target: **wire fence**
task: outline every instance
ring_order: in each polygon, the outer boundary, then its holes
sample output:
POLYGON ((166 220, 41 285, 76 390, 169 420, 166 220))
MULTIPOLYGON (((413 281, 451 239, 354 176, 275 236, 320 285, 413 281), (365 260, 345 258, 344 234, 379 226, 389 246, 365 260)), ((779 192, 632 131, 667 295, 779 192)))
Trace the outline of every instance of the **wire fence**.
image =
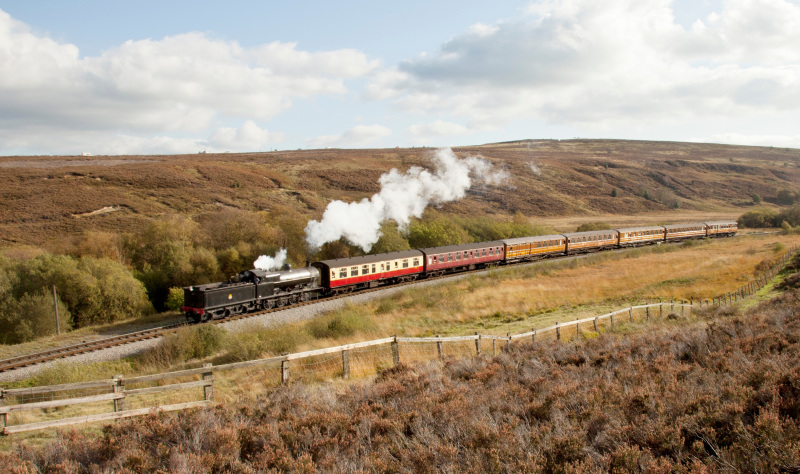
POLYGON ((160 411, 179 410, 206 405, 215 399, 226 401, 257 393, 264 393, 270 388, 293 381, 314 382, 370 376, 395 365, 423 363, 435 360, 455 359, 486 355, 496 355, 516 342, 571 341, 594 336, 620 325, 657 319, 688 317, 697 309, 712 306, 730 305, 757 292, 772 281, 782 268, 790 263, 799 248, 795 246, 779 257, 773 266, 737 290, 708 300, 669 301, 633 306, 597 316, 564 322, 518 334, 502 336, 479 334, 449 337, 393 337, 255 360, 219 365, 205 364, 200 368, 150 375, 131 377, 117 376, 112 379, 50 386, 0 390, 0 427, 3 435, 88 422, 105 421, 160 411), (11 415, 15 424, 8 424, 11 415))

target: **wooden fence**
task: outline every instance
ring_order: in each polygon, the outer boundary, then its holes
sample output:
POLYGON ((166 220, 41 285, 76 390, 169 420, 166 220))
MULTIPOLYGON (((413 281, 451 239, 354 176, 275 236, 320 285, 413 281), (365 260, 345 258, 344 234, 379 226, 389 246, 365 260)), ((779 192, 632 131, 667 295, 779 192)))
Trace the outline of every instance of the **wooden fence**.
MULTIPOLYGON (((112 379, 59 385, 12 389, 0 389, 0 426, 3 435, 90 422, 113 420, 160 411, 170 411, 205 406, 213 400, 215 373, 229 372, 230 376, 218 380, 230 380, 238 378, 237 371, 257 367, 274 368, 275 376, 271 386, 290 382, 290 370, 323 372, 328 368, 322 379, 338 376, 346 379, 351 376, 353 357, 368 357, 372 373, 392 365, 457 356, 480 355, 485 352, 495 355, 515 341, 568 340, 577 339, 589 333, 599 333, 620 324, 657 318, 685 316, 698 307, 727 305, 756 292, 770 281, 798 250, 796 246, 781 256, 777 264, 737 291, 709 300, 693 301, 673 301, 633 306, 598 316, 566 322, 557 322, 553 325, 518 334, 502 336, 477 334, 451 337, 393 337, 261 359, 214 366, 207 364, 200 368, 127 378, 119 375, 112 379), (48 420, 8 425, 8 416, 13 413, 39 410, 53 416, 49 409, 79 406, 80 415, 48 420), (143 396, 188 390, 202 387, 202 397, 198 391, 194 400, 162 404, 157 400, 144 407, 131 408, 127 405, 143 396), (106 408, 103 413, 85 414, 83 408, 93 404, 106 408), (370 355, 364 352, 383 347, 383 352, 370 355), (164 384, 135 388, 131 387, 153 383, 164 384), (304 366, 303 361, 315 361, 304 366)), ((265 372, 257 374, 263 378, 265 372)))

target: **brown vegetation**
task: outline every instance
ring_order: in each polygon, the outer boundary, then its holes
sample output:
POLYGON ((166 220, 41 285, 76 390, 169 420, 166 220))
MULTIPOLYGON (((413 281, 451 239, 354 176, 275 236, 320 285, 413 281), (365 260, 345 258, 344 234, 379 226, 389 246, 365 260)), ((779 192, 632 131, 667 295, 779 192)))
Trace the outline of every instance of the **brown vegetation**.
MULTIPOLYGON (((0 194, 0 242, 56 246, 64 236, 78 236, 88 230, 127 232, 143 228, 151 219, 172 213, 199 217, 224 207, 250 211, 271 211, 281 206, 316 219, 330 199, 358 200, 376 192, 376 177, 392 168, 403 170, 415 165, 429 165, 430 148, 383 150, 319 150, 260 153, 127 157, 6 157, 0 158, 0 178, 4 184, 0 194), (114 212, 92 213, 113 206, 114 212)), ((673 212, 675 221, 681 219, 686 211, 736 211, 737 207, 753 205, 752 194, 758 194, 766 202, 780 204, 797 196, 800 179, 800 154, 798 150, 685 143, 602 140, 533 140, 455 149, 458 155, 479 154, 510 171, 513 180, 505 187, 474 187, 464 200, 443 206, 444 213, 470 215, 498 214, 549 217, 563 215, 673 212), (671 211, 678 200, 681 212, 671 211)))
POLYGON ((0 464, 18 472, 105 470, 134 472, 164 470, 259 472, 269 470, 376 471, 663 472, 732 471, 747 472, 791 472, 800 468, 800 349, 800 292, 791 291, 742 315, 727 309, 707 313, 701 323, 669 322, 652 332, 624 335, 610 333, 578 343, 522 345, 494 358, 476 358, 418 367, 401 366, 383 371, 376 380, 342 387, 293 385, 272 390, 266 398, 175 415, 156 415, 105 427, 103 437, 62 434, 56 442, 41 448, 20 447, 14 452, 0 455, 0 464))

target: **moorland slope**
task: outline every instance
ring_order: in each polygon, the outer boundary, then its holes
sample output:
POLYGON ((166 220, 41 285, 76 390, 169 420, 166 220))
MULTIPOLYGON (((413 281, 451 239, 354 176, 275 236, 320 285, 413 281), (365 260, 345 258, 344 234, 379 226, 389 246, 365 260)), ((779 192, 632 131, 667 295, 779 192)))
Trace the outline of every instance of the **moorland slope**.
MULTIPOLYGON (((0 157, 0 202, 0 243, 41 244, 52 238, 78 234, 87 230, 131 231, 156 218, 171 214, 198 216, 227 208, 255 211, 287 208, 317 219, 331 199, 359 200, 378 191, 378 177, 394 167, 402 171, 412 166, 430 166, 431 148, 352 150, 330 149, 249 153, 97 157, 68 156, 0 157)), ((577 139, 573 140, 531 140, 456 148, 456 155, 479 154, 510 173, 511 179, 503 186, 473 186, 465 199, 444 205, 443 212, 465 215, 512 215, 518 212, 533 217, 652 214, 674 213, 677 221, 687 210, 739 215, 757 193, 767 202, 776 201, 781 190, 794 190, 800 179, 800 150, 688 143, 577 139)))

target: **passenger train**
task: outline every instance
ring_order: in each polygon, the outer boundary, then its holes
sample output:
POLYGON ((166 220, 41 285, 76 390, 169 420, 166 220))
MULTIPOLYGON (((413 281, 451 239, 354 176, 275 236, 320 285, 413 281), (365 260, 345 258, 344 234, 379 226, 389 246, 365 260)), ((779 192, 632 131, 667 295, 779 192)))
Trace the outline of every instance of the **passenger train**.
POLYGON ((700 223, 691 223, 657 226, 648 226, 515 238, 485 242, 429 248, 312 262, 307 268, 293 269, 286 267, 280 271, 245 270, 230 281, 185 287, 183 311, 188 321, 198 322, 229 317, 233 315, 291 305, 327 296, 465 271, 556 257, 621 248, 681 241, 693 239, 734 236, 738 229, 737 222, 725 220, 700 223))

